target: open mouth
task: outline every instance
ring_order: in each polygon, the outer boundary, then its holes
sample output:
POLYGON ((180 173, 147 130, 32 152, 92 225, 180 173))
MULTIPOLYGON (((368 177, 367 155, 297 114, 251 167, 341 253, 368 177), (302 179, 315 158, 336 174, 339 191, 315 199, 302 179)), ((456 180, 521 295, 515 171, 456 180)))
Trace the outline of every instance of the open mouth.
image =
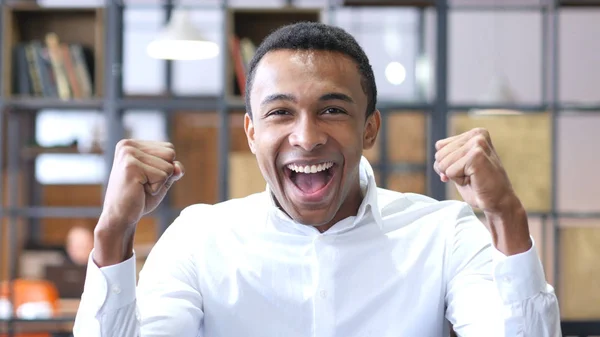
POLYGON ((312 195, 324 190, 329 184, 333 178, 335 166, 333 162, 324 162, 324 163, 309 165, 304 165, 290 164, 286 166, 286 172, 290 180, 303 194, 312 195))

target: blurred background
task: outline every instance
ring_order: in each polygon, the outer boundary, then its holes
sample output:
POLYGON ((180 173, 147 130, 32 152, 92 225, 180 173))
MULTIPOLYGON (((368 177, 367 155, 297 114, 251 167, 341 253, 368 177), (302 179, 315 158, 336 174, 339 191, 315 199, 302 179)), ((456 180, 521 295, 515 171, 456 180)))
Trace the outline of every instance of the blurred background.
POLYGON ((285 24, 300 21, 320 21, 342 27, 355 36, 371 60, 379 90, 378 107, 385 116, 377 147, 365 154, 375 168, 379 185, 393 190, 420 193, 440 199, 459 198, 453 186, 442 184, 432 168, 433 142, 475 127, 487 127, 516 189, 529 213, 531 230, 549 282, 557 289, 565 331, 600 335, 600 243, 600 177, 592 172, 600 166, 600 47, 600 1, 586 0, 290 0, 78 0, 3 1, 0 10, 0 91, 1 205, 0 256, 0 336, 68 336, 81 293, 92 232, 101 210, 103 193, 117 141, 126 137, 173 142, 186 169, 185 178, 175 185, 159 209, 142 220, 135 239, 139 270, 153 244, 183 208, 193 203, 213 203, 262 191, 266 187, 243 133, 243 87, 246 65, 256 47, 269 32, 285 24))

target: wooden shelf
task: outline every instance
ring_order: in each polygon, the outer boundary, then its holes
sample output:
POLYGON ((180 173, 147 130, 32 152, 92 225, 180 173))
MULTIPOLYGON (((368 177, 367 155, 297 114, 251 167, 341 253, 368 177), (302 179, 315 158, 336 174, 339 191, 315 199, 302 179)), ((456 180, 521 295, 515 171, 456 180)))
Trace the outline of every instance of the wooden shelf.
MULTIPOLYGON (((240 45, 245 38, 249 41, 253 48, 257 48, 266 37, 275 30, 285 25, 300 22, 322 22, 321 11, 317 9, 289 8, 250 9, 246 8, 240 9, 236 8, 228 10, 228 30, 230 39, 237 38, 240 45)), ((249 57, 244 58, 243 53, 235 49, 235 41, 229 41, 227 51, 231 59, 226 65, 229 79, 226 84, 226 89, 229 96, 240 97, 244 96, 238 82, 238 76, 245 66, 238 63, 248 63, 249 57), (236 61, 238 64, 238 69, 236 69, 236 61)), ((245 82, 245 73, 240 77, 243 77, 242 82, 245 82)), ((238 45, 237 48, 243 48, 238 45)))
POLYGON ((31 146, 22 148, 21 153, 21 157, 24 159, 32 159, 40 155, 45 154, 79 154, 83 155, 92 154, 103 154, 102 150, 98 148, 94 148, 87 152, 83 152, 76 147, 72 146, 54 147, 49 147, 31 146))
POLYGON ((596 0, 561 0, 560 2, 559 0, 559 5, 563 7, 600 7, 600 1, 596 0))
POLYGON ((367 6, 371 7, 375 6, 400 7, 431 7, 435 6, 435 1, 429 0, 371 0, 343 0, 343 6, 352 6, 356 7, 361 6, 367 6))
POLYGON ((52 331, 53 332, 70 332, 73 328, 75 318, 73 315, 68 317, 59 317, 48 319, 38 319, 34 320, 16 319, 10 321, 5 319, 0 320, 0 333, 8 333, 9 321, 11 325, 13 333, 35 333, 52 331))
POLYGON ((118 105, 120 109, 127 110, 145 110, 143 109, 154 110, 181 111, 181 110, 211 112, 218 110, 220 102, 220 97, 216 96, 187 96, 171 97, 163 95, 157 95, 141 96, 128 96, 119 101, 118 105))
POLYGON ((43 109, 80 110, 100 110, 103 104, 102 99, 98 98, 86 99, 81 99, 63 100, 56 98, 32 97, 14 97, 16 98, 11 98, 5 103, 6 107, 16 110, 31 110, 35 111, 43 109))
MULTIPOLYGON (((102 97, 103 81, 104 13, 102 8, 82 8, 44 7, 29 4, 17 3, 4 8, 2 45, 4 66, 5 71, 2 78, 4 86, 4 97, 10 97, 21 91, 17 90, 16 76, 31 76, 31 69, 26 65, 18 72, 16 65, 18 60, 24 60, 16 57, 16 49, 24 46, 34 41, 40 41, 43 52, 47 52, 46 37, 51 33, 55 33, 59 43, 71 46, 75 45, 83 50, 82 65, 87 68, 91 82, 93 98, 102 97)), ((51 65, 48 58, 47 65, 48 71, 46 72, 50 77, 55 75, 50 71, 55 68, 51 65)), ((69 71, 68 64, 60 65, 69 71)), ((56 85, 54 80, 50 80, 49 84, 56 85)), ((76 76, 77 70, 68 76, 76 76)), ((73 69, 78 69, 76 65, 72 65, 73 69)), ((49 98, 39 95, 38 98, 49 98)), ((59 50, 61 56, 63 51, 59 50)))

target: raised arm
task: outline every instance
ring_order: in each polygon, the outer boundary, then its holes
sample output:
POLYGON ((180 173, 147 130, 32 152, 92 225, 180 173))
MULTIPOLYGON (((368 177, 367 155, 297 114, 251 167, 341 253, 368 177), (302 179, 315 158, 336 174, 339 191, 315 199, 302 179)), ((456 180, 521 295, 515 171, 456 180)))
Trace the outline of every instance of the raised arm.
POLYGON ((478 128, 437 142, 434 168, 444 182, 452 181, 465 201, 472 207, 482 210, 485 215, 488 233, 469 207, 458 217, 450 254, 447 296, 448 316, 459 336, 492 336, 551 337, 560 336, 560 318, 557 300, 553 289, 546 283, 544 273, 529 231, 526 211, 516 194, 498 155, 495 150, 489 133, 485 129, 478 128))
POLYGON ((76 319, 74 330, 75 337, 149 337, 168 336, 197 337, 202 318, 202 298, 195 283, 193 260, 188 257, 181 241, 186 235, 180 233, 187 223, 183 213, 158 241, 147 260, 140 277, 140 284, 136 293, 136 270, 133 243, 136 226, 142 216, 154 210, 162 200, 172 184, 183 175, 183 166, 175 160, 175 151, 170 143, 125 140, 118 143, 105 199, 103 211, 95 231, 94 249, 90 257, 84 291, 76 319))

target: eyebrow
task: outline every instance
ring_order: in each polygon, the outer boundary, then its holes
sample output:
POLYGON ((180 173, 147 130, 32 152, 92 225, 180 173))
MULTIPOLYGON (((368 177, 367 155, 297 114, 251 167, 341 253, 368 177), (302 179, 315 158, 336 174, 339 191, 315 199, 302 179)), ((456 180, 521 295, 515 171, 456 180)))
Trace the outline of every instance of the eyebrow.
POLYGON ((297 101, 296 97, 290 94, 286 94, 278 93, 277 94, 273 94, 268 96, 261 102, 261 106, 264 106, 276 101, 289 101, 294 103, 298 102, 297 101))
POLYGON ((345 94, 336 92, 331 92, 333 93, 328 93, 320 97, 320 101, 340 100, 349 103, 353 104, 355 103, 351 97, 345 94))
MULTIPOLYGON (((273 94, 268 96, 261 102, 261 106, 264 106, 270 103, 277 101, 287 101, 297 103, 297 99, 294 95, 290 94, 276 93, 278 94, 273 94)), ((337 92, 332 92, 322 95, 319 99, 320 101, 324 101, 339 100, 347 102, 353 104, 355 103, 351 97, 345 94, 337 92)))

